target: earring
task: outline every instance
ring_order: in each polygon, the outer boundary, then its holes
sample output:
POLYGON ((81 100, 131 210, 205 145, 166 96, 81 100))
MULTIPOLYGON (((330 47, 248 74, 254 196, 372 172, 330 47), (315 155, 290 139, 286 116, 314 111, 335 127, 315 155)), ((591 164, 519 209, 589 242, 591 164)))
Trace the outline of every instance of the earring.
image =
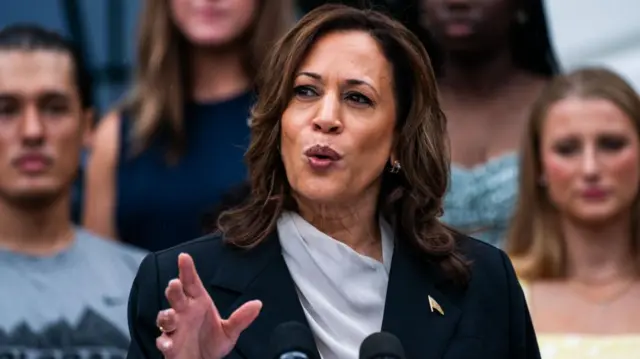
POLYGON ((394 160, 391 168, 389 171, 390 173, 397 174, 401 169, 402 168, 399 162, 400 161, 394 160))

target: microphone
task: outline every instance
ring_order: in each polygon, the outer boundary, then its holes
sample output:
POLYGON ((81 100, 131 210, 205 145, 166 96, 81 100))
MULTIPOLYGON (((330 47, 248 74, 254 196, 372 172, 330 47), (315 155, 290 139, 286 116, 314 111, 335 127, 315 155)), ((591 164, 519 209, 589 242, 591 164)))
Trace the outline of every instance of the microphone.
POLYGON ((269 359, 319 359, 316 348, 314 339, 310 330, 304 325, 294 321, 280 324, 274 330, 271 336, 269 350, 269 359))
POLYGON ((360 347, 359 359, 405 359, 405 355, 403 347, 399 339, 393 334, 385 332, 378 332, 372 334, 365 338, 360 347))

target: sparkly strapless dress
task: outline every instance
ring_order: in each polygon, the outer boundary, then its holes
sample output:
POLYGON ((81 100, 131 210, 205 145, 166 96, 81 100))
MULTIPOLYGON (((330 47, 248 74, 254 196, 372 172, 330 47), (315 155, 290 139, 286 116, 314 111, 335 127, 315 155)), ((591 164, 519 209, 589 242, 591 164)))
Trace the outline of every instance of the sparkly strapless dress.
POLYGON ((510 223, 517 200, 518 193, 519 157, 515 152, 494 158, 481 165, 468 169, 452 165, 450 185, 444 201, 444 214, 441 221, 466 234, 494 245, 500 247, 510 223))

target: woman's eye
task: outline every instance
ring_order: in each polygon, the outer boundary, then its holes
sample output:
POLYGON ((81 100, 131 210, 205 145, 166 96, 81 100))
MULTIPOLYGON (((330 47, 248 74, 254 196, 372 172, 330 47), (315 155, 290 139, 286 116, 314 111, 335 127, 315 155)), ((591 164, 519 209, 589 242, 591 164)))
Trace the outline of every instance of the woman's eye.
POLYGON ((301 97, 306 98, 316 96, 318 95, 316 91, 312 87, 308 86, 298 86, 294 88, 294 93, 296 97, 301 97))
POLYGON ((569 156, 573 154, 574 154, 580 150, 580 146, 576 144, 568 143, 562 143, 564 144, 559 144, 555 146, 554 147, 555 152, 561 155, 565 156, 569 156))
POLYGON ((604 150, 609 151, 614 151, 612 152, 618 151, 624 148, 627 144, 627 139, 623 137, 611 136, 606 136, 598 140, 598 146, 604 150))
POLYGON ((362 94, 355 92, 351 92, 353 93, 348 93, 345 97, 347 100, 358 104, 365 105, 372 105, 373 103, 369 98, 362 94))

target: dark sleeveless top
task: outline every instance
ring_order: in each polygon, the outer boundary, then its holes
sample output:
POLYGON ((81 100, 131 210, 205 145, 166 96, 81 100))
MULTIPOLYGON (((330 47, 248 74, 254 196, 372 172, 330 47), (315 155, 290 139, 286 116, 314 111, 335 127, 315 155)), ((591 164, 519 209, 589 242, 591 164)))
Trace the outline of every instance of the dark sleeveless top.
POLYGON ((131 119, 124 114, 121 123, 119 165, 117 169, 116 222, 118 236, 121 240, 151 251, 161 250, 203 235, 203 216, 218 204, 221 197, 229 188, 246 180, 247 172, 242 158, 249 143, 250 131, 248 124, 249 112, 254 99, 253 93, 247 93, 223 102, 206 104, 189 104, 185 106, 185 129, 187 137, 186 151, 177 164, 169 165, 166 161, 166 142, 161 137, 139 155, 132 157, 130 143, 131 119))

